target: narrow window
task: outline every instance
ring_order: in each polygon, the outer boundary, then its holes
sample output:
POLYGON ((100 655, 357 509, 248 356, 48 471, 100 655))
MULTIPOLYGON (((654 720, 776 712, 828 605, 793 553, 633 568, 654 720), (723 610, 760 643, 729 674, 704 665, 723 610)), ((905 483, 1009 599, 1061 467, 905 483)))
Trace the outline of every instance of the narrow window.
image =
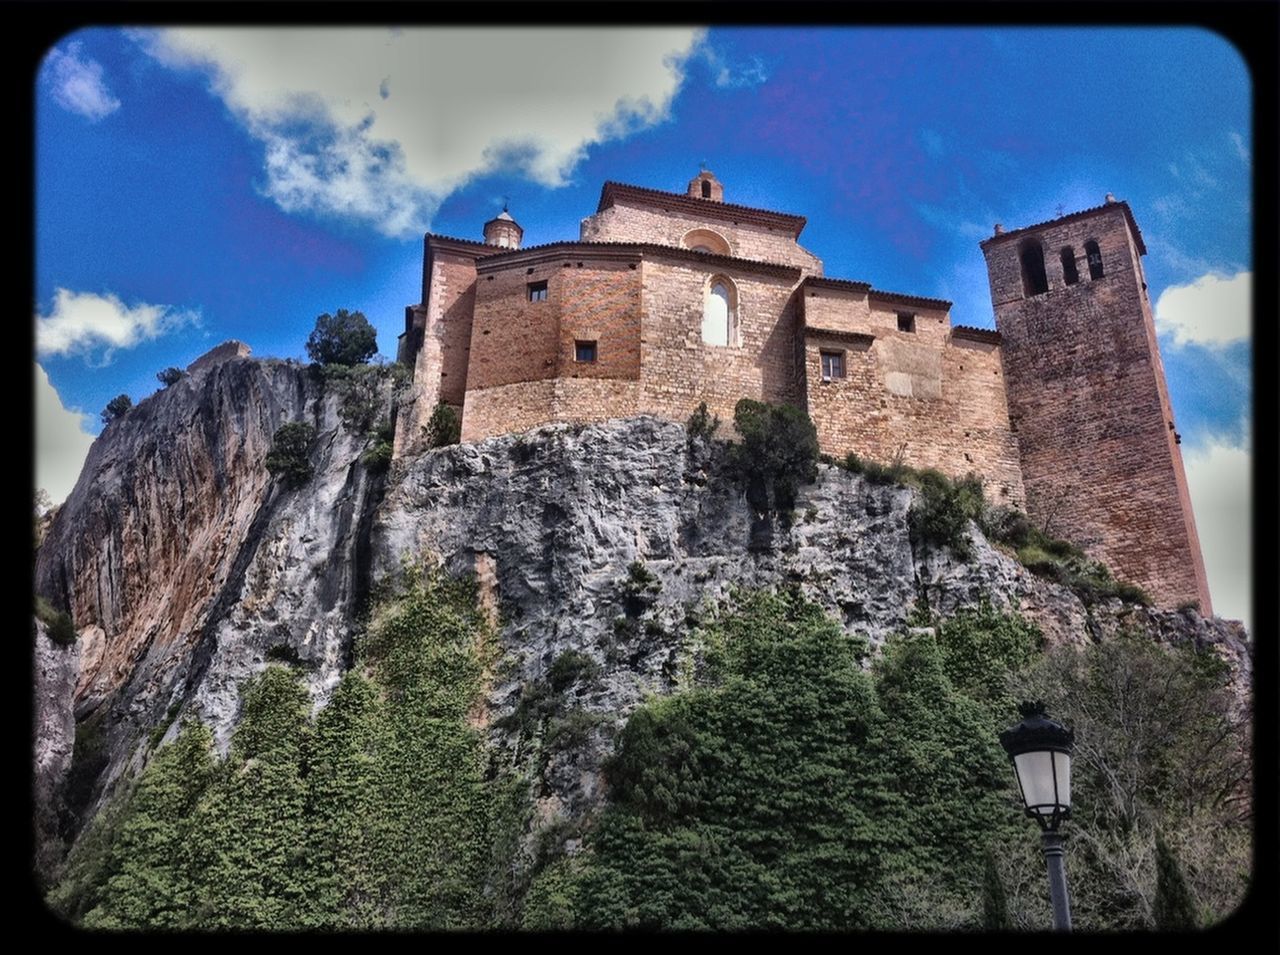
POLYGON ((528 283, 527 287, 528 291, 528 300, 532 302, 546 301, 548 292, 548 281, 528 283))
POLYGON ((589 341, 575 340, 575 361, 585 363, 594 363, 597 359, 597 343, 594 339, 589 341))
POLYGON ((732 306, 733 297, 729 286, 725 280, 716 280, 712 285, 707 295, 704 310, 702 333, 704 342, 712 345, 727 346, 731 343, 732 306))
POLYGON ((1048 292, 1048 287, 1043 254, 1043 249, 1038 241, 1028 240, 1021 245, 1019 252, 1021 265, 1024 295, 1028 297, 1048 292))
POLYGON ((1101 279, 1104 275, 1104 271, 1102 258, 1098 244, 1091 239, 1084 244, 1091 279, 1101 279))
POLYGON ((820 352, 822 371, 822 380, 827 381, 845 378, 844 351, 828 351, 824 350, 820 352))
POLYGON ((703 198, 711 198, 711 186, 710 181, 704 180, 701 184, 701 194, 703 198))
POLYGON ((1072 247, 1068 246, 1061 249, 1060 255, 1064 279, 1066 285, 1073 285, 1079 283, 1079 274, 1077 269, 1074 251, 1072 247))
POLYGON ((913 333, 916 331, 915 315, 911 313, 898 313, 897 318, 898 331, 913 333))

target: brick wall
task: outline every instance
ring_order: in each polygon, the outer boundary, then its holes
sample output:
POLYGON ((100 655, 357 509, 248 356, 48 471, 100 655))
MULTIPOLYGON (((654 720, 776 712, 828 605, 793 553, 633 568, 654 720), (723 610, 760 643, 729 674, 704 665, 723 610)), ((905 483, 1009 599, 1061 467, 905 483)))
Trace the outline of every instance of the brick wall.
POLYGON ((1161 365, 1137 248, 1122 205, 1113 204, 1085 217, 1070 217, 1027 233, 1043 243, 1049 292, 1024 298, 1018 249, 1026 234, 988 241, 985 248, 998 327, 1002 334, 1010 416, 1018 434, 1029 513, 1059 536, 1078 542, 1122 578, 1141 585, 1164 607, 1198 599, 1202 612, 1210 612, 1209 596, 1161 365), (1099 242, 1105 276, 1091 280, 1082 245, 1089 239, 1099 242), (1069 245, 1077 252, 1080 283, 1067 286, 1058 252, 1069 245))
POLYGON ((684 422, 702 400, 727 423, 732 420, 734 406, 743 396, 764 401, 801 403, 793 343, 796 326, 793 298, 794 279, 752 273, 745 270, 698 268, 691 264, 650 259, 643 262, 644 330, 642 350, 642 411, 684 422), (725 348, 702 342, 703 307, 710 280, 716 275, 731 280, 737 292, 735 343, 725 348))
POLYGON ((808 288, 804 291, 804 364, 808 409, 818 430, 822 450, 839 458, 851 452, 885 464, 899 457, 913 467, 932 467, 957 478, 973 471, 983 476, 988 498, 995 503, 1023 507, 1025 499, 1016 440, 1009 427, 998 343, 955 336, 945 310, 893 302, 864 291, 808 288), (822 381, 821 352, 838 352, 844 356, 845 377, 822 381), (914 315, 915 332, 898 331, 899 313, 914 315))
POLYGON ((492 436, 522 431, 553 422, 586 423, 638 414, 640 385, 638 381, 582 378, 552 378, 542 380, 512 383, 468 392, 463 412, 462 442, 474 442, 492 436))
POLYGON ((682 211, 664 211, 660 208, 648 208, 618 203, 582 221, 580 239, 584 241, 645 242, 680 246, 685 235, 694 229, 707 229, 720 235, 729 243, 732 255, 739 258, 797 266, 807 274, 822 275, 822 261, 800 246, 793 235, 781 228, 739 221, 736 225, 732 219, 696 218, 682 211))
POLYGON ((414 358, 413 397, 401 403, 396 415, 395 456, 420 448, 422 431, 437 403, 441 400, 460 408, 466 391, 472 318, 475 303, 476 271, 474 255, 454 254, 437 250, 433 257, 430 272, 424 276, 424 307, 414 311, 414 323, 421 322, 420 336, 421 343, 414 358))

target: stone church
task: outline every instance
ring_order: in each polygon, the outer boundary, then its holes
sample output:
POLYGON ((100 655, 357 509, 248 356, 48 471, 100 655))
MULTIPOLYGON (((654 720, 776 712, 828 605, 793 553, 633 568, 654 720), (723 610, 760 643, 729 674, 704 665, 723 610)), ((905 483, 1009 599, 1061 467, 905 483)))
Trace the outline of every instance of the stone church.
POLYGON ((982 476, 989 501, 1025 509, 1169 607, 1196 600, 1204 614, 1212 611, 1142 268, 1143 239, 1128 204, 1109 195, 1101 206, 992 236, 983 242, 998 331, 951 324, 948 301, 876 288, 866 281, 824 277, 822 261, 798 243, 807 219, 798 215, 731 204, 716 176, 703 170, 681 194, 606 181, 595 213, 582 221, 579 239, 521 248, 522 228, 506 210, 483 226, 483 242, 431 234, 425 237, 421 302, 408 308, 398 358, 413 368, 414 396, 397 415, 396 456, 420 450, 424 425, 439 401, 460 411, 464 443, 556 422, 588 422, 647 413, 684 423, 701 401, 728 422, 739 398, 789 403, 808 410, 824 452, 982 476))

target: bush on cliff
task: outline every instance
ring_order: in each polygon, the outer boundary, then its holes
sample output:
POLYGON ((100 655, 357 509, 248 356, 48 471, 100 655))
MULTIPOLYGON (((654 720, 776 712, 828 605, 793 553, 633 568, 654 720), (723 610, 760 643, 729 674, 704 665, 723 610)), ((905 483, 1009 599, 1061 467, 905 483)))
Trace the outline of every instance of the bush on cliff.
POLYGON ((274 434, 272 448, 265 458, 265 467, 272 474, 280 477, 285 487, 295 489, 305 485, 311 478, 314 471, 309 459, 309 449, 315 435, 315 428, 307 422, 292 422, 281 426, 274 434))
POLYGON ((424 436, 430 449, 456 444, 460 441, 461 427, 461 420, 457 411, 451 406, 440 400, 436 405, 424 429, 424 436))
POLYGON ((167 388, 182 379, 186 374, 183 370, 176 367, 171 366, 157 373, 156 377, 159 382, 167 388))
POLYGON ((734 466, 747 482, 747 498, 759 512, 776 512, 787 519, 794 509, 800 483, 813 483, 816 477, 819 451, 816 429, 806 412, 791 405, 775 405, 744 398, 735 405, 734 426, 743 439, 732 450, 734 466))
POLYGON ((319 316, 306 344, 307 352, 312 361, 322 365, 357 365, 367 363, 377 351, 376 330, 361 312, 338 309, 336 315, 325 313, 319 316))
POLYGON ((101 419, 104 424, 109 424, 123 417, 132 409, 133 405, 131 398, 126 394, 120 394, 110 401, 101 413, 101 419))

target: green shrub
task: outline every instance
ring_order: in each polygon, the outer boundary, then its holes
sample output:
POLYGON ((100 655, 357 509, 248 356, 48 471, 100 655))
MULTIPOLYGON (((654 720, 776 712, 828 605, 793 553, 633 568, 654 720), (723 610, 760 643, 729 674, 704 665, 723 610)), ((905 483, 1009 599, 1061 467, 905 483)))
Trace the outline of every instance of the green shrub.
POLYGON ((35 601, 35 616, 46 625, 46 632, 50 640, 59 645, 66 646, 73 644, 79 636, 69 613, 55 609, 43 596, 36 596, 35 601))
POLYGON ((625 609, 628 617, 636 617, 652 605, 662 588, 661 581, 647 569, 643 562, 637 560, 628 565, 627 577, 623 583, 622 588, 625 609))
POLYGON ((181 369, 171 366, 157 373, 156 377, 159 382, 168 387, 185 377, 186 373, 181 369))
POLYGON ((110 400, 101 414, 101 419, 104 424, 109 424, 125 416, 132 408, 133 404, 131 398, 126 394, 121 394, 110 400))
POLYGON ((806 412, 791 405, 774 405, 743 398, 735 405, 734 424, 743 441, 733 448, 733 462, 737 471, 748 482, 747 499, 762 513, 774 511, 788 519, 794 508, 800 484, 813 482, 816 477, 819 451, 816 429, 806 412))
POLYGON ((424 429, 424 434, 429 448, 438 448, 459 443, 461 431, 461 420, 457 411, 451 406, 442 401, 437 403, 424 429))
POLYGON ((546 679, 554 693, 561 693, 576 683, 589 681, 597 675, 599 669, 597 664, 586 654, 576 650, 566 650, 557 656, 547 671, 546 679))
POLYGON ((981 519, 984 507, 981 478, 972 473, 957 481, 952 481, 936 470, 928 469, 914 474, 920 491, 909 512, 909 525, 913 542, 950 547, 960 559, 968 559, 972 552, 968 529, 969 522, 981 519))
POLYGON ((265 465, 268 471, 281 479, 285 487, 295 489, 305 485, 313 475, 313 468, 309 460, 309 449, 315 435, 315 428, 307 422, 292 422, 281 426, 274 434, 272 448, 265 458, 265 465))
POLYGON ((313 362, 322 365, 357 365, 366 363, 377 352, 376 331, 361 312, 339 309, 335 316, 325 313, 319 316, 306 344, 307 353, 313 362))
POLYGON ((690 417, 686 426, 687 438, 690 445, 710 442, 713 438, 720 425, 719 417, 710 415, 706 402, 702 401, 690 417))

